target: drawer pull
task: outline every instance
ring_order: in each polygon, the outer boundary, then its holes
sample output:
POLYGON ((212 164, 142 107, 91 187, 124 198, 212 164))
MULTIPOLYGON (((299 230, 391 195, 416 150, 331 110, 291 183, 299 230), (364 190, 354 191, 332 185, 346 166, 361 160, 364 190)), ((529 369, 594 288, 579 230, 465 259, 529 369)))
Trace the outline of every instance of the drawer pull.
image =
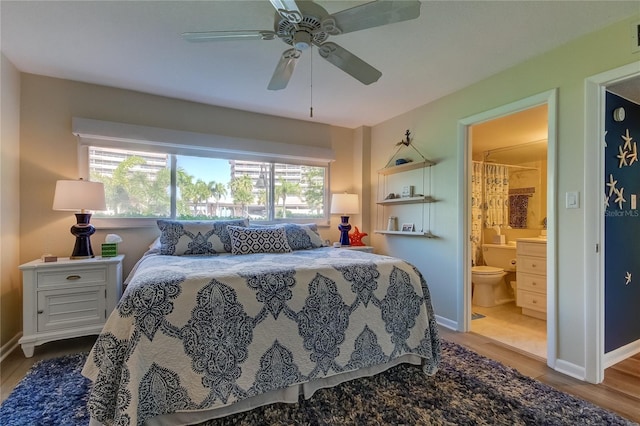
POLYGON ((81 278, 81 276, 79 275, 71 275, 66 277, 67 280, 77 280, 81 278))
POLYGON ((533 299, 535 300, 532 300, 532 302, 533 304, 537 304, 537 300, 533 299))
POLYGON ((537 285, 536 282, 532 282, 532 286, 536 286, 537 285))
POLYGON ((40 314, 44 313, 44 311, 42 310, 38 310, 37 313, 40 314))
POLYGON ((536 266, 536 265, 534 262, 531 266, 533 267, 531 268, 535 268, 536 266))

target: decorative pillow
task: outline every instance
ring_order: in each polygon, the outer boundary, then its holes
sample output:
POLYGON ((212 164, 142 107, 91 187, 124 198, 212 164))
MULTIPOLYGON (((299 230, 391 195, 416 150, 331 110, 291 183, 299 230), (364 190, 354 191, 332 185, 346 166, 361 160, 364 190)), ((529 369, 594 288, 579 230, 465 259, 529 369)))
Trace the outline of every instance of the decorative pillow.
POLYGON ((316 224, 296 224, 289 223, 281 225, 285 230, 285 233, 290 246, 291 246, 292 250, 300 250, 318 248, 324 246, 324 243, 319 234, 318 229, 316 224))
POLYGON ((243 227, 248 226, 248 220, 244 219, 236 220, 210 221, 188 221, 166 220, 158 220, 157 225, 161 232, 160 239, 160 254, 165 255, 214 255, 218 253, 231 252, 231 243, 227 228, 228 225, 243 227))
POLYGON ((316 224, 305 224, 283 223, 285 224, 265 225, 251 225, 252 227, 271 228, 279 227, 284 228, 287 240, 292 250, 302 250, 322 247, 325 245, 319 234, 318 229, 316 224))
POLYGON ((259 227, 249 228, 232 226, 228 226, 227 228, 231 241, 231 250, 232 254, 236 255, 258 253, 287 253, 292 251, 285 234, 284 228, 280 227, 259 227))

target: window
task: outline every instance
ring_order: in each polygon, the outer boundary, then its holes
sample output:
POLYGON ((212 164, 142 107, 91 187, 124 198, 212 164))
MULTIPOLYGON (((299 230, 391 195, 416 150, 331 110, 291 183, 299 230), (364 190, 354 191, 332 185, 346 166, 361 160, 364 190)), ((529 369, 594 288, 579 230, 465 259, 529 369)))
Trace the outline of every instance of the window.
POLYGON ((88 147, 88 157, 90 180, 104 182, 107 207, 107 211, 95 213, 95 218, 175 218, 188 220, 247 217, 254 220, 273 221, 281 220, 294 221, 306 221, 327 220, 328 166, 314 166, 299 164, 228 159, 140 151, 92 145, 88 147))

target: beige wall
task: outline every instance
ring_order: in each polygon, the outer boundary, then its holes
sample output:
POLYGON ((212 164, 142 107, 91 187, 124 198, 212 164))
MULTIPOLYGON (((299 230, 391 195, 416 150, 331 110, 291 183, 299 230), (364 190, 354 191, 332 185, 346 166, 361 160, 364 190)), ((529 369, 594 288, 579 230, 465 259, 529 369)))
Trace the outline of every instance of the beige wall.
POLYGON ((4 357, 12 345, 16 343, 22 328, 21 291, 21 281, 18 269, 19 261, 20 237, 19 233, 20 223, 19 163, 20 149, 20 75, 18 71, 2 53, 0 57, 1 67, 0 74, 1 78, 0 133, 0 358, 4 357))
MULTIPOLYGON (((558 359, 579 367, 585 366, 585 279, 585 242, 583 236, 585 217, 584 208, 564 210, 564 194, 568 191, 585 192, 594 188, 585 188, 584 141, 584 82, 587 77, 640 60, 640 56, 631 52, 629 32, 631 23, 637 16, 594 33, 500 73, 465 89, 377 125, 372 130, 371 153, 372 171, 383 167, 393 150, 395 141, 400 140, 405 129, 410 129, 415 137, 414 144, 427 156, 439 163, 431 169, 433 194, 438 201, 431 205, 431 229, 438 239, 374 236, 373 242, 377 249, 409 260, 423 272, 430 287, 436 312, 439 317, 455 323, 461 314, 458 310, 462 296, 462 263, 460 242, 463 238, 459 221, 459 193, 462 189, 460 159, 463 154, 458 147, 458 120, 541 93, 558 88, 557 189, 557 247, 558 359)), ((370 175, 372 183, 376 180, 375 172, 370 175)))
MULTIPOLYGON (((22 74, 21 158, 20 191, 22 195, 20 209, 22 216, 20 261, 25 262, 37 258, 46 251, 61 257, 69 256, 75 240, 68 230, 76 222, 73 214, 51 210, 56 179, 78 179, 77 141, 71 133, 71 120, 73 116, 190 131, 335 149, 351 145, 354 137, 352 130, 311 122, 287 119, 211 106, 106 87, 28 74, 22 74)), ((126 255, 124 271, 126 275, 158 233, 155 227, 130 229, 98 229, 92 240, 94 247, 109 233, 118 233, 124 240, 118 249, 126 255)), ((332 185, 340 189, 357 190, 350 167, 354 155, 351 151, 338 154, 338 159, 331 167, 332 185)), ((338 239, 336 235, 327 227, 322 230, 323 238, 338 239)))
MULTIPOLYGON (((353 173, 354 156, 361 156, 357 148, 344 150, 356 142, 354 130, 312 122, 300 121, 200 104, 112 88, 28 74, 20 74, 3 56, 2 81, 2 255, 2 345, 18 335, 21 329, 21 277, 17 268, 19 264, 38 258, 45 252, 65 258, 70 255, 75 240, 68 230, 76 221, 72 214, 51 210, 56 180, 78 178, 78 144, 71 132, 71 120, 73 116, 189 131, 334 149, 339 154, 330 169, 331 185, 338 191, 361 191, 361 185, 353 173)), ((109 233, 118 233, 125 240, 118 248, 125 256, 124 269, 125 277, 158 233, 155 227, 120 229, 98 229, 92 240, 95 247, 109 233)), ((339 218, 331 217, 331 225, 320 229, 323 239, 337 240, 339 218)), ((359 225, 361 215, 354 215, 351 223, 359 225)))

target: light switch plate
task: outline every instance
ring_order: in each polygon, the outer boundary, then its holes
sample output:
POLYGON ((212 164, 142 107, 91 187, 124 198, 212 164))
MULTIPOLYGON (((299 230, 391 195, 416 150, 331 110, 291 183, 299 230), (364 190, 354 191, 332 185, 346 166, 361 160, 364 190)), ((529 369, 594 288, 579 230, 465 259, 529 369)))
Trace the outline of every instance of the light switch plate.
POLYGON ((566 208, 569 209, 575 209, 579 208, 579 192, 576 191, 566 192, 566 208))
POLYGON ((640 19, 639 21, 635 21, 631 23, 631 29, 630 27, 631 35, 631 49, 632 53, 636 53, 640 52, 640 19))

